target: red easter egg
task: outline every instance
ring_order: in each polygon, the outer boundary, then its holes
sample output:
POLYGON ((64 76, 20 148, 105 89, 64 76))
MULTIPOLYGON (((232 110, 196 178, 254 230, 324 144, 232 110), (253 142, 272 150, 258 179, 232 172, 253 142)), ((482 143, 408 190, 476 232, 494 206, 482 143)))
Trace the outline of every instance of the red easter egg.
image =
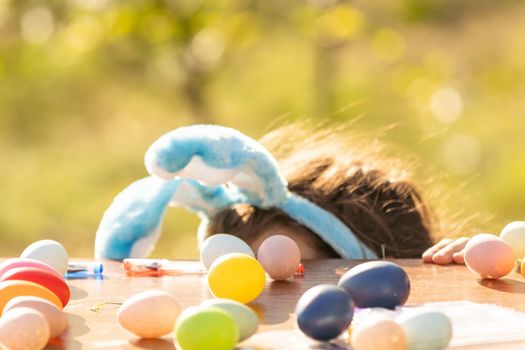
POLYGON ((1 276, 0 281, 19 280, 31 282, 35 283, 44 287, 55 293, 62 303, 63 306, 66 306, 70 298, 70 289, 66 282, 55 275, 55 274, 48 271, 33 267, 19 267, 8 270, 1 276))
POLYGON ((64 277, 55 269, 49 265, 41 261, 35 259, 27 258, 13 258, 7 260, 0 264, 0 278, 8 271, 13 268, 28 267, 37 268, 48 271, 56 275, 61 279, 65 281, 64 277))

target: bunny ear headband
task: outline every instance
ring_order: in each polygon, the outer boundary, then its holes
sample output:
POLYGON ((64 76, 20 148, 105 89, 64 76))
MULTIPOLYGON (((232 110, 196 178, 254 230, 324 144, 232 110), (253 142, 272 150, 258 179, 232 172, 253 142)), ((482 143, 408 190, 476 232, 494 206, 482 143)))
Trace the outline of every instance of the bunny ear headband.
POLYGON ((162 220, 167 206, 180 206, 198 214, 202 220, 199 230, 201 236, 213 215, 236 204, 248 204, 262 208, 278 208, 315 233, 345 259, 377 258, 376 254, 361 242, 350 229, 332 214, 306 199, 287 190, 287 181, 280 175, 277 163, 271 154, 259 143, 234 129, 212 125, 194 125, 179 128, 162 136, 150 146, 145 155, 145 164, 150 176, 134 182, 118 195, 104 214, 96 234, 95 255, 97 259, 104 258, 119 260, 129 257, 145 257, 152 251, 159 237, 162 220))

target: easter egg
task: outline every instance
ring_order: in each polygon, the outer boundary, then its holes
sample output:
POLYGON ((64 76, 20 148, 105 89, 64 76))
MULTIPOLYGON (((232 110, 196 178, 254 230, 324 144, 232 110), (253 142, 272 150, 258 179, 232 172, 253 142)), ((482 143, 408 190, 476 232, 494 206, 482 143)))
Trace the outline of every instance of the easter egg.
POLYGON ((406 350, 438 350, 445 349, 450 341, 452 336, 452 327, 450 319, 442 312, 426 310, 418 310, 401 314, 397 320, 405 332, 407 345, 406 350))
POLYGON ((295 312, 297 317, 297 323, 301 331, 310 337, 317 340, 326 341, 337 337, 350 326, 353 316, 353 305, 351 297, 342 289, 332 285, 318 285, 307 290, 300 298, 296 306, 295 312))
POLYGON ((264 240, 262 244, 259 247, 257 253, 257 258, 270 277, 275 280, 285 280, 292 276, 296 272, 301 259, 300 250, 298 246, 293 239, 283 235, 273 235, 264 240))
POLYGON ((239 330, 233 318, 227 313, 220 309, 213 307, 193 307, 185 310, 177 320, 175 327, 174 339, 180 346, 184 350, 207 350, 211 349, 218 350, 233 350, 239 338, 239 330))
POLYGON ((10 350, 39 350, 44 348, 49 339, 49 327, 45 318, 38 311, 24 307, 19 307, 11 310, 0 318, 0 344, 10 350))
POLYGON ((59 243, 53 240, 41 240, 31 244, 27 247, 25 249, 19 257, 26 258, 30 258, 45 262, 46 263, 58 271, 62 274, 66 273, 68 264, 68 255, 64 247, 59 243))
POLYGON ((41 261, 33 259, 27 258, 14 258, 4 261, 0 266, 0 278, 5 273, 11 269, 15 268, 24 267, 29 267, 38 268, 56 274, 60 278, 64 280, 64 276, 54 268, 47 264, 41 261))
POLYGON ((0 282, 0 316, 6 304, 12 299, 19 296, 33 296, 42 298, 51 302, 60 309, 64 308, 63 307, 62 303, 58 296, 48 289, 38 284, 31 282, 27 281, 15 280, 0 282))
POLYGON ((163 291, 152 290, 139 293, 134 295, 125 301, 119 308, 117 314, 118 321, 123 328, 136 335, 143 338, 153 338, 160 337, 172 331, 176 320, 180 312, 180 308, 174 297, 170 294, 163 291))
POLYGON ((204 266, 209 270, 214 261, 221 256, 231 253, 242 253, 250 256, 255 257, 254 253, 248 244, 239 238, 235 236, 227 234, 216 234, 209 237, 203 242, 201 246, 200 259, 204 266))
POLYGON ((393 309, 397 306, 402 305, 407 301, 410 291, 410 282, 407 274, 400 266, 394 263, 385 261, 371 261, 357 265, 346 272, 341 278, 338 285, 349 293, 356 306, 360 308, 380 307, 384 308, 393 309))
POLYGON ((510 246, 513 252, 515 260, 522 259, 525 255, 525 221, 517 221, 510 223, 503 228, 499 236, 510 246))
POLYGON ((65 313, 50 302, 41 298, 29 296, 22 296, 20 297, 15 297, 8 302, 4 308, 4 313, 8 313, 10 310, 21 307, 29 308, 40 312, 46 320, 49 326, 49 338, 52 339, 62 334, 67 329, 67 317, 65 313))
POLYGON ((379 349, 384 350, 405 350, 406 346, 406 338, 404 330, 401 326, 392 319, 381 317, 373 317, 352 328, 351 339, 352 350, 375 350, 379 349))
POLYGON ((223 298, 232 299, 245 304, 251 302, 259 296, 265 285, 265 273, 263 268, 259 262, 254 258, 248 255, 239 253, 230 253, 219 258, 211 265, 208 275, 208 285, 211 293, 218 298, 223 298))
POLYGON ((239 341, 243 341, 256 333, 259 323, 259 318, 252 309, 241 303, 227 299, 208 299, 201 304, 202 307, 214 307, 222 310, 231 316, 234 320, 239 329, 239 341))
POLYGON ((61 301, 63 306, 66 306, 70 298, 70 291, 69 287, 64 280, 56 276, 56 274, 38 268, 30 267, 21 267, 19 268, 14 268, 4 273, 0 279, 0 281, 17 280, 22 280, 36 283, 48 289, 57 295, 61 301))
POLYGON ((506 275, 511 272, 514 266, 514 256, 512 250, 504 240, 494 235, 488 234, 478 234, 470 239, 466 244, 464 256, 465 263, 470 270, 482 278, 491 279, 497 279, 506 275))

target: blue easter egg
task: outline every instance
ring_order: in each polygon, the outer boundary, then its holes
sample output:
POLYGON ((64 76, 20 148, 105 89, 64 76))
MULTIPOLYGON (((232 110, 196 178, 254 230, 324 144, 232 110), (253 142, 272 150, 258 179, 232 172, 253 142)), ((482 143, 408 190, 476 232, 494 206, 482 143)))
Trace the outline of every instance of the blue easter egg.
POLYGON ((394 263, 385 261, 370 261, 358 265, 352 268, 343 275, 340 280, 338 286, 344 289, 347 293, 351 295, 356 307, 363 308, 379 307, 393 309, 397 306, 402 305, 407 301, 410 291, 410 282, 407 274, 400 266, 394 263))
POLYGON ((338 337, 344 331, 349 327, 353 317, 353 303, 351 298, 344 290, 333 285, 318 285, 305 292, 298 301, 296 308, 297 323, 302 332, 314 339, 324 341, 338 337))

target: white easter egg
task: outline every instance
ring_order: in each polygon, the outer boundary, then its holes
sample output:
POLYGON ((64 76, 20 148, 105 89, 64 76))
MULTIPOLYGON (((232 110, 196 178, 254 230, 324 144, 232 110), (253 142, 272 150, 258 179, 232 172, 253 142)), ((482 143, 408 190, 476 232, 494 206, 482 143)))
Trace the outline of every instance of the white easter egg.
POLYGON ((0 344, 10 350, 39 350, 44 348, 49 339, 49 327, 46 320, 42 314, 35 310, 24 307, 15 308, 6 313, 4 313, 0 319, 0 344))
POLYGON ((203 302, 200 306, 207 307, 213 307, 221 309, 233 318, 239 328, 240 338, 239 336, 239 341, 243 341, 256 333, 259 323, 259 318, 251 308, 239 302, 233 300, 217 298, 218 299, 209 299, 203 302))
POLYGON ((239 238, 235 236, 227 234, 214 234, 206 239, 201 246, 200 259, 207 270, 217 258, 230 253, 242 253, 254 257, 256 256, 248 244, 239 238))
POLYGON ((118 321, 123 328, 143 338, 156 338, 165 335, 173 330, 175 322, 180 312, 180 308, 174 297, 170 294, 164 291, 152 290, 136 294, 125 301, 119 308, 117 315, 118 321))
POLYGON ((351 340, 352 349, 357 350, 375 350, 379 349, 384 350, 405 350, 406 346, 406 336, 403 328, 391 318, 382 316, 378 317, 371 316, 365 321, 360 323, 354 327, 352 327, 351 340))
POLYGON ((49 338, 52 339, 62 334, 67 329, 67 317, 65 313, 52 303, 44 299, 32 296, 18 296, 9 301, 4 308, 4 313, 16 308, 25 307, 33 309, 41 313, 46 320, 49 326, 49 338))
POLYGON ((452 337, 452 325, 450 319, 442 312, 427 310, 414 310, 398 316, 397 322, 401 325, 405 332, 407 343, 407 350, 440 350, 446 348, 452 337))
POLYGON ((26 258, 30 258, 38 260, 48 264, 49 265, 54 268, 62 274, 66 273, 68 264, 68 256, 67 252, 63 246, 59 243, 53 240, 40 240, 29 245, 22 253, 19 257, 26 258))
POLYGON ((503 228, 500 234, 500 238, 502 238, 512 249, 515 260, 525 258, 525 221, 516 221, 510 223, 503 228))

